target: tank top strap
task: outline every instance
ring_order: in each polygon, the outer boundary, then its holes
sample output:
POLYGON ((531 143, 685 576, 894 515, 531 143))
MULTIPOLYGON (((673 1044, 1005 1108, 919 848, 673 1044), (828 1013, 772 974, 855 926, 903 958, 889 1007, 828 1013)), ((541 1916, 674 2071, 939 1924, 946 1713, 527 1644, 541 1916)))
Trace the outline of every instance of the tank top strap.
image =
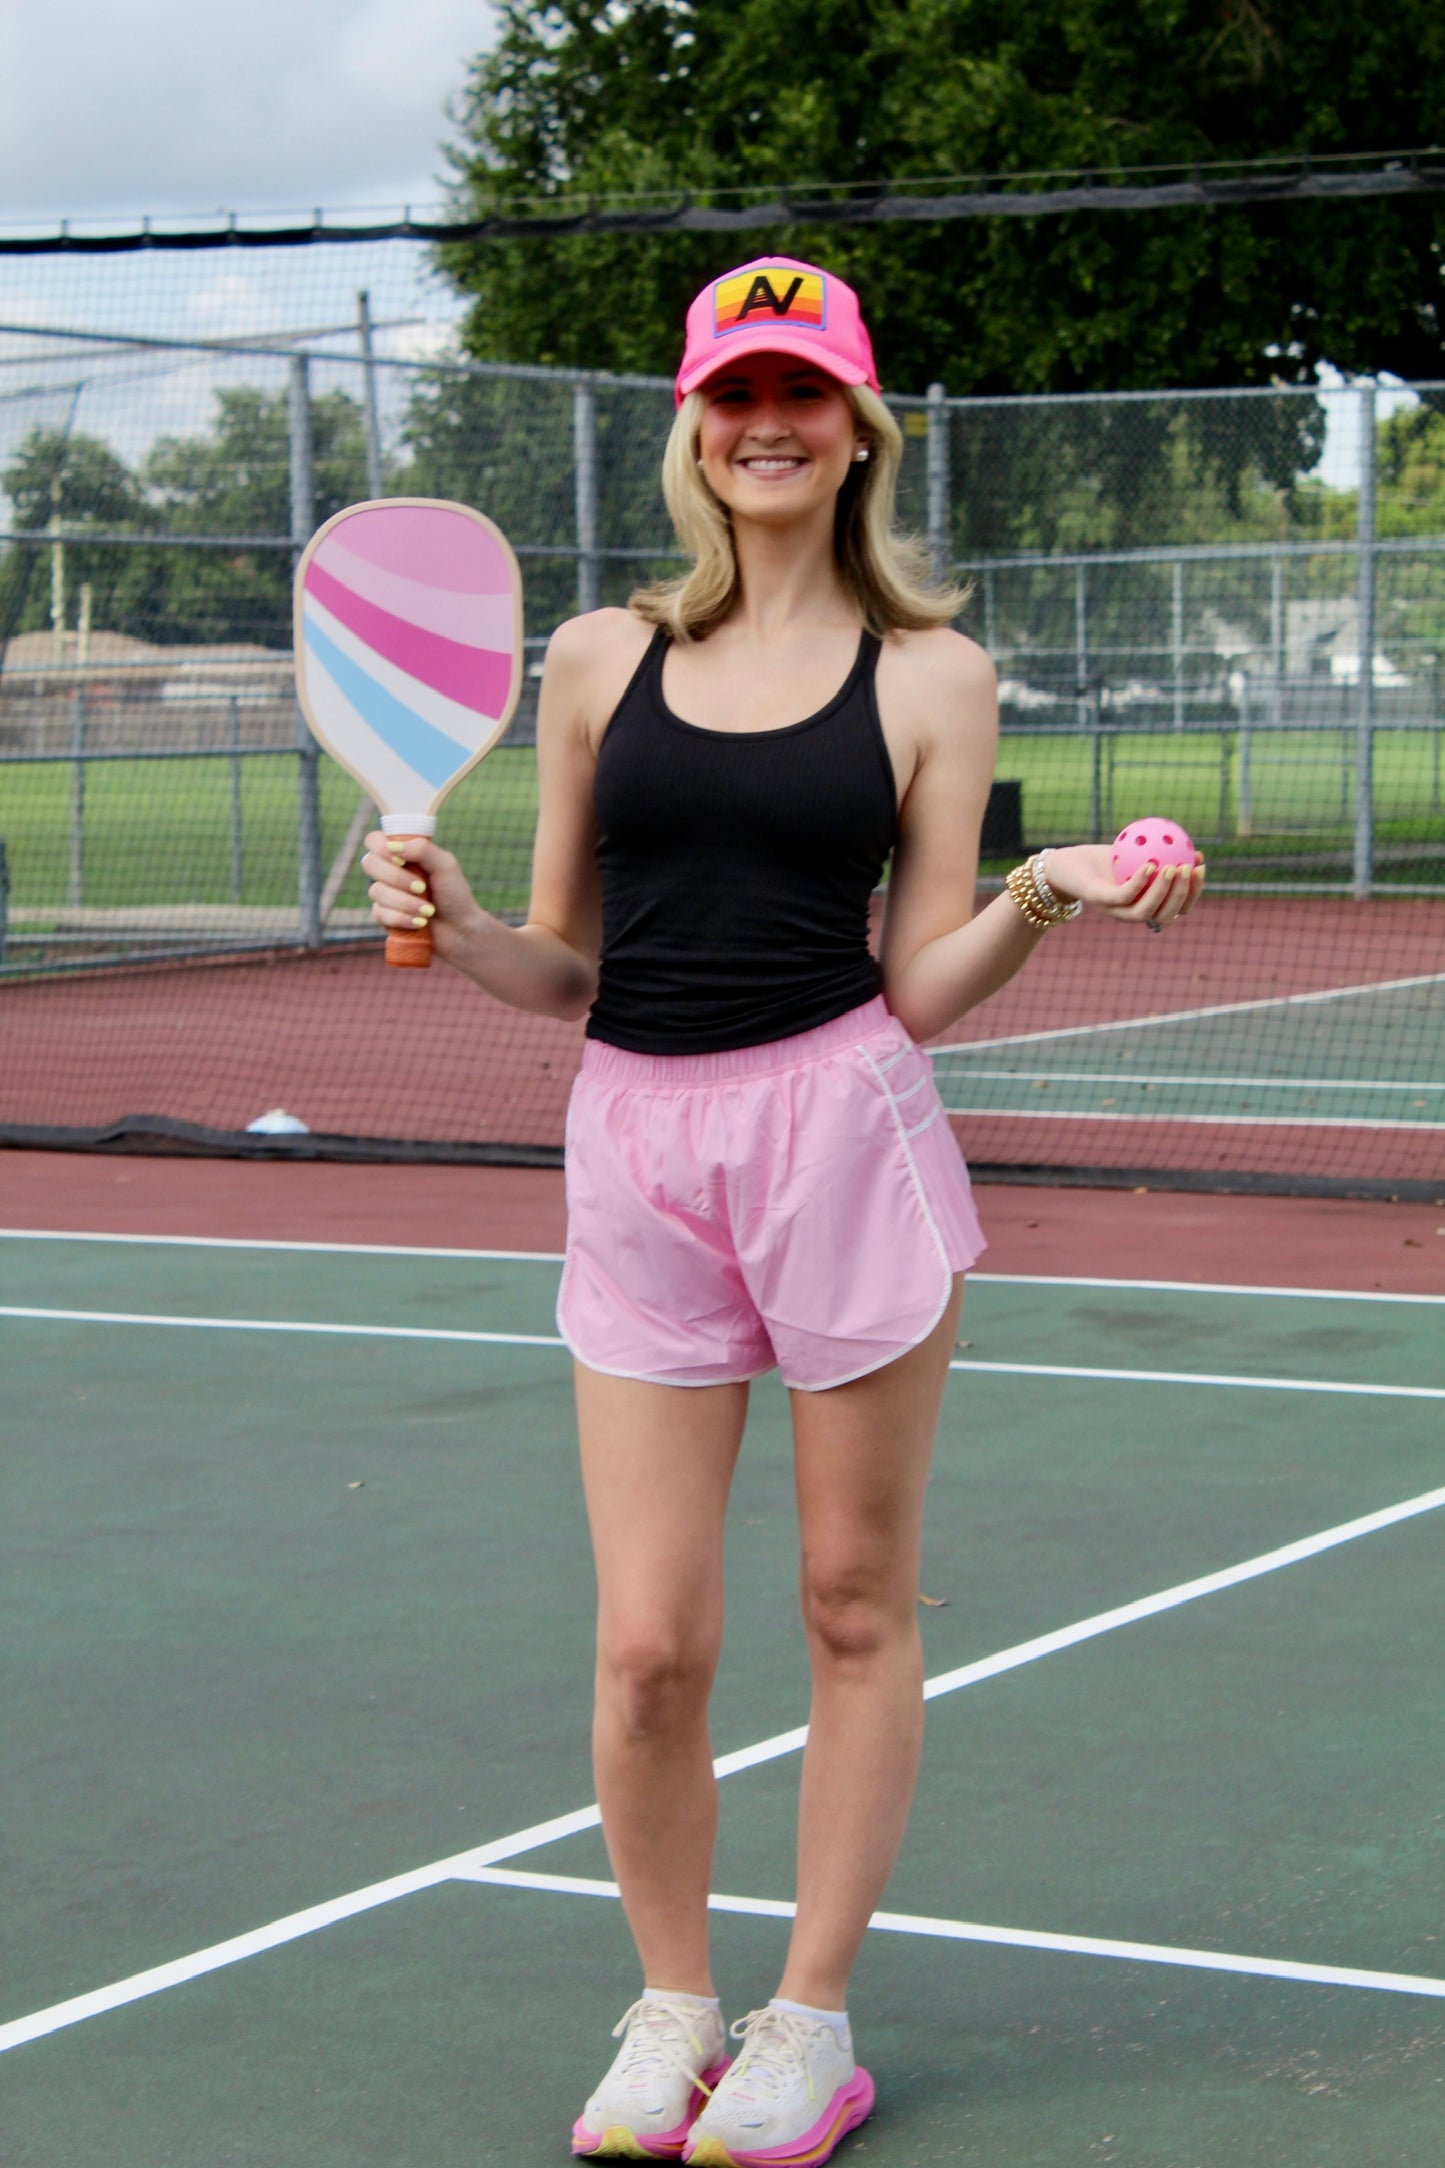
POLYGON ((665 658, 672 643, 672 636, 665 625, 659 624, 655 628, 628 691, 628 697, 640 695, 650 726, 656 722, 665 706, 662 688, 662 674, 665 658))

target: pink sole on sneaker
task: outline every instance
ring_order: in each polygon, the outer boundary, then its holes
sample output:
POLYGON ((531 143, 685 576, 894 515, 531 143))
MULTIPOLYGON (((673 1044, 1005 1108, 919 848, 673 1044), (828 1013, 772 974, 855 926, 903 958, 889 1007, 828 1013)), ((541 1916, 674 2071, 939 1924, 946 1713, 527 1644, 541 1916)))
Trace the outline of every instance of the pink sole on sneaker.
MULTIPOLYGON (((654 2159, 680 2159, 691 2127, 706 2104, 707 2094, 700 2087, 695 2089, 683 2121, 668 2132, 640 2136, 624 2124, 613 2124, 600 2131, 590 2130, 582 2117, 574 2124, 571 2145, 573 2155, 641 2160, 654 2159)), ((729 2066, 728 2058, 702 2072, 702 2085, 710 2090, 715 2087, 729 2066)))
POLYGON ((721 2139, 703 2136, 683 2155, 690 2168, 815 2168, 827 2161, 842 2138, 863 2123, 874 2110, 875 2086, 867 2071, 858 2067, 851 2081, 834 2094, 823 2115, 811 2128, 789 2144, 759 2149, 728 2148, 721 2139))

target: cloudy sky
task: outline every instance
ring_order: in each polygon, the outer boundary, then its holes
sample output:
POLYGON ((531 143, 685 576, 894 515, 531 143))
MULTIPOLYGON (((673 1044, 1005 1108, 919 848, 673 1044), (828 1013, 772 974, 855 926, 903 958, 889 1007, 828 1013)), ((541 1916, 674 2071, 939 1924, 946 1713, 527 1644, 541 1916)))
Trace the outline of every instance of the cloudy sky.
POLYGON ((241 8, 210 0, 0 0, 0 224, 139 214, 435 203, 444 169, 439 145, 450 134, 444 106, 464 85, 467 62, 491 40, 492 16, 484 0, 248 0, 241 8))

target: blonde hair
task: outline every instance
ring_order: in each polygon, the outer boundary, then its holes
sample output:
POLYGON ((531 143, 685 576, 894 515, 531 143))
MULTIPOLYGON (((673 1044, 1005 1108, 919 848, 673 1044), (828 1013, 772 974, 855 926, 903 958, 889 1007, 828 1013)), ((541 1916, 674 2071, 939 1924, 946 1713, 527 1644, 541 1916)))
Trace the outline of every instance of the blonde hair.
MULTIPOLYGON (((859 610, 867 630, 882 638, 892 631, 930 628, 951 623, 967 600, 968 588, 936 582, 925 544, 895 527, 896 484, 904 446, 898 423, 880 396, 868 387, 844 387, 855 418, 869 439, 870 458, 852 465, 838 494, 834 534, 836 562, 845 588, 859 610)), ((688 394, 677 412, 664 454, 662 475, 664 496, 679 543, 693 563, 685 574, 643 585, 630 596, 629 607, 647 623, 664 626, 676 641, 702 640, 729 614, 738 594, 739 578, 729 513, 705 479, 696 454, 705 399, 698 390, 688 394)))

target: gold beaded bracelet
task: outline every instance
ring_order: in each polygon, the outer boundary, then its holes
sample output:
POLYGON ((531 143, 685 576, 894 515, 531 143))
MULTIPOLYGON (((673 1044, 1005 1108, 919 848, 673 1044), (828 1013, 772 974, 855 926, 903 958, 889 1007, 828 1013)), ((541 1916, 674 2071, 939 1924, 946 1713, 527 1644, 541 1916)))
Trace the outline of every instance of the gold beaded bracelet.
POLYGON ((1080 907, 1076 902, 1061 904, 1051 889, 1045 887, 1037 870, 1039 860, 1036 855, 1013 869, 1007 877, 1006 886, 1015 903, 1030 924, 1040 930, 1046 930, 1078 915, 1080 907))

